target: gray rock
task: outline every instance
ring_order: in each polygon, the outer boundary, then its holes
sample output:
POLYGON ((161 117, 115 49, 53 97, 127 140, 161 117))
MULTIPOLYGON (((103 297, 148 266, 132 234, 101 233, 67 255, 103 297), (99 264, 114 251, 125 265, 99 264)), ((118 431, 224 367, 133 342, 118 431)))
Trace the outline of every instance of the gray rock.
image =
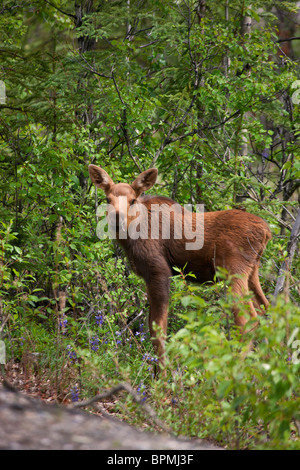
POLYGON ((214 450, 221 449, 203 440, 188 440, 172 437, 166 434, 157 434, 141 431, 113 418, 103 418, 91 413, 57 404, 48 404, 39 399, 29 397, 24 394, 0 385, 0 450, 105 450, 214 450))

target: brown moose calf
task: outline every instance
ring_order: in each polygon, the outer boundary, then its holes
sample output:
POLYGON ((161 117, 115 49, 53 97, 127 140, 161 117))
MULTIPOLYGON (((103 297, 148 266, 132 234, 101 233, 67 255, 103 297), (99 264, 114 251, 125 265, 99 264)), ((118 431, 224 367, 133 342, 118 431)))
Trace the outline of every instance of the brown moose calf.
MULTIPOLYGON (((257 216, 238 210, 226 210, 199 214, 188 211, 170 199, 162 196, 143 196, 142 193, 153 186, 157 177, 157 169, 150 169, 141 173, 132 184, 120 183, 115 184, 104 169, 89 164, 89 174, 94 184, 105 191, 108 203, 107 212, 108 224, 114 232, 119 244, 124 248, 133 270, 145 280, 150 305, 149 324, 150 332, 161 366, 164 361, 164 337, 166 336, 169 298, 170 278, 174 273, 173 267, 184 269, 187 273, 192 272, 199 283, 213 281, 217 268, 225 268, 232 277, 232 293, 238 297, 253 293, 252 300, 248 300, 249 318, 254 318, 258 315, 263 315, 269 304, 261 288, 258 274, 260 259, 268 241, 271 237, 271 232, 266 222, 257 216), (163 335, 156 333, 155 330, 161 331, 163 335), (153 328, 154 322, 158 328, 153 328)), ((237 306, 233 310, 236 324, 243 330, 248 319, 240 315, 237 306)))

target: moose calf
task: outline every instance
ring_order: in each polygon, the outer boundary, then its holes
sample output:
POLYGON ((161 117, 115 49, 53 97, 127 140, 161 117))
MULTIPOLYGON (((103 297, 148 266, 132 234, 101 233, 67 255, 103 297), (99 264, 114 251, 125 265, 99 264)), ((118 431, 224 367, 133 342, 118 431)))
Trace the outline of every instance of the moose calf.
MULTIPOLYGON (((188 273, 192 272, 199 283, 213 281, 217 268, 225 268, 232 277, 232 293, 238 297, 252 293, 252 300, 248 301, 249 318, 256 318, 257 314, 263 315, 269 304, 262 290, 258 275, 260 259, 268 241, 271 237, 271 232, 266 222, 259 217, 240 210, 228 210, 202 213, 202 217, 197 220, 198 213, 187 211, 181 206, 170 199, 162 196, 146 196, 141 194, 155 184, 158 170, 153 168, 141 173, 132 184, 120 183, 115 184, 105 170, 94 165, 89 165, 89 174, 94 184, 105 192, 108 204, 107 211, 108 224, 115 232, 115 236, 127 255, 133 270, 146 281, 150 307, 149 327, 154 346, 161 366, 164 362, 164 339, 166 335, 170 284, 170 278, 175 272, 174 267, 184 269, 188 273), (154 322, 158 328, 153 328, 154 322)), ((238 308, 234 306, 233 311, 236 324, 244 331, 248 318, 239 314, 238 308)))

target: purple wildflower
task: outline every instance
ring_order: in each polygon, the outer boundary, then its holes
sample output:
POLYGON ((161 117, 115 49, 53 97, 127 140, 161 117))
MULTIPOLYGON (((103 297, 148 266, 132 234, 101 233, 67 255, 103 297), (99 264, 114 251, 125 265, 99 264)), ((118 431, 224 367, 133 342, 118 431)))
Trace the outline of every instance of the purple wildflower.
POLYGON ((99 310, 97 315, 95 317, 96 323, 99 327, 100 326, 103 324, 104 320, 101 310, 99 310))
POLYGON ((97 351, 99 350, 99 345, 100 341, 98 337, 99 336, 92 336, 94 337, 90 338, 90 343, 92 351, 96 352, 97 351))
POLYGON ((62 334, 65 334, 67 326, 68 320, 65 316, 64 314, 59 324, 60 326, 60 328, 62 332, 62 334))
POLYGON ((72 402, 77 402, 79 399, 79 391, 77 386, 74 386, 71 390, 71 398, 72 402))
POLYGON ((142 402, 146 401, 146 390, 145 386, 142 381, 137 389, 137 393, 141 396, 141 400, 142 402))
POLYGON ((77 360, 77 356, 76 353, 73 349, 71 345, 67 345, 66 349, 67 351, 67 356, 70 360, 73 365, 77 360))

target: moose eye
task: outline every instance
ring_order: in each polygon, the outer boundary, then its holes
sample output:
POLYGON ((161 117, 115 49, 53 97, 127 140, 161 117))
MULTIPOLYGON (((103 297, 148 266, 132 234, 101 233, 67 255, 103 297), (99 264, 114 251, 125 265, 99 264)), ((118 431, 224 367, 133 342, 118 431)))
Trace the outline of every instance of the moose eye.
POLYGON ((135 204, 136 200, 137 199, 133 199, 132 201, 131 199, 130 206, 131 206, 135 204))

